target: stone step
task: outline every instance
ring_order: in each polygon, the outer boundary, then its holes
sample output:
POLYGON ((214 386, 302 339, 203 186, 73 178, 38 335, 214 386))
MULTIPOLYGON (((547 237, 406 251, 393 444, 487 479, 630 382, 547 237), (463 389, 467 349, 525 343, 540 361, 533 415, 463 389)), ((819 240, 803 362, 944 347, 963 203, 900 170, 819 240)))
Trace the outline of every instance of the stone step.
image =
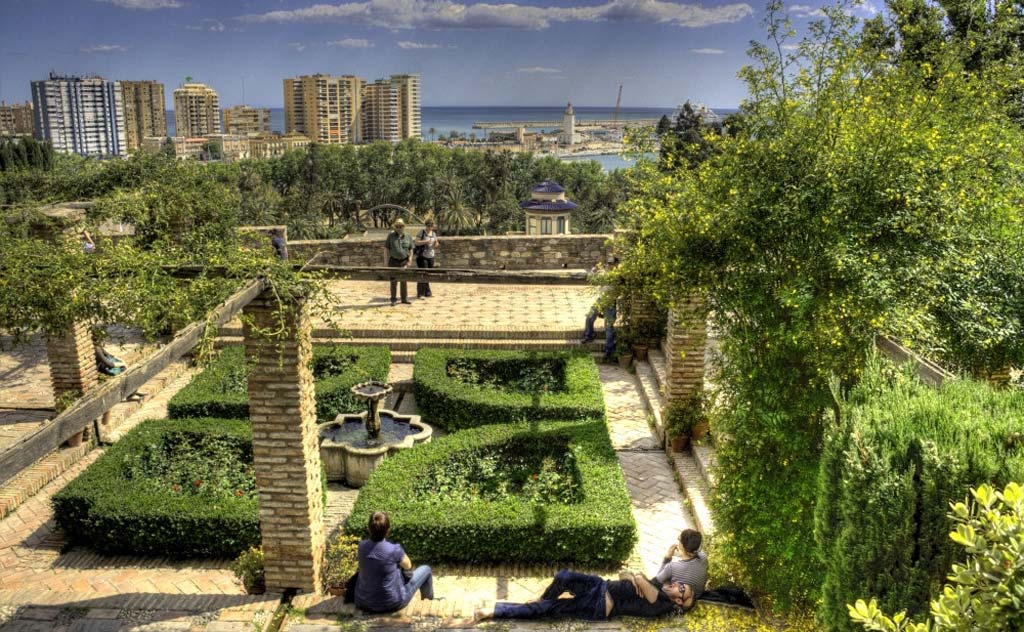
POLYGON ((654 370, 649 362, 639 361, 634 364, 636 370, 635 377, 640 388, 641 399, 647 410, 648 416, 654 419, 654 428, 661 444, 664 445, 666 440, 665 431, 665 424, 661 413, 663 406, 662 397, 658 389, 654 370))
MULTIPOLYGON (((526 339, 539 340, 560 340, 581 341, 584 332, 583 328, 541 329, 446 329, 439 330, 403 329, 351 328, 339 331, 334 329, 319 327, 312 330, 313 339, 319 339, 346 342, 351 339, 436 339, 453 340, 457 339, 476 340, 526 339)), ((243 337, 242 327, 228 324, 219 330, 219 337, 243 337)), ((604 327, 596 327, 595 332, 595 340, 604 340, 604 327)))
POLYGON ((658 348, 651 348, 648 352, 648 361, 653 371, 656 382, 657 392, 663 396, 667 379, 667 368, 666 358, 662 351, 658 348))
POLYGON ((697 459, 689 452, 671 453, 674 469, 680 484, 690 504, 690 509, 698 528, 706 537, 712 535, 715 531, 714 521, 708 502, 711 487, 702 475, 697 459))
MULTIPOLYGON (((386 346, 392 350, 392 362, 402 362, 394 357, 401 352, 414 352, 424 348, 446 348, 545 351, 556 351, 581 348, 596 352, 601 350, 603 344, 598 341, 582 344, 577 339, 479 339, 407 338, 403 339, 381 338, 361 338, 341 341, 345 344, 355 346, 386 346)), ((242 337, 218 337, 215 342, 218 348, 226 346, 243 344, 242 337)), ((337 340, 314 338, 313 344, 327 344, 340 342, 337 340)))
POLYGON ((714 470, 716 462, 715 448, 711 445, 692 445, 691 450, 696 461, 698 469, 703 479, 707 482, 709 486, 714 486, 715 482, 714 470))

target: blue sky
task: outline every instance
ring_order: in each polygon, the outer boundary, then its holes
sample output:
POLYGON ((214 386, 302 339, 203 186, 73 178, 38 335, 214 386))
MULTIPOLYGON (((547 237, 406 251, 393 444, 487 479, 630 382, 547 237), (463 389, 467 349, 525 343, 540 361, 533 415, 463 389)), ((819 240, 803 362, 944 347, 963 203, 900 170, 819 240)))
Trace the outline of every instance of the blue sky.
MULTIPOLYGON (((680 2, 661 0, 379 0, 328 2, 321 0, 0 0, 0 99, 19 102, 30 99, 30 80, 45 78, 51 69, 64 74, 98 74, 109 79, 156 79, 166 85, 166 97, 187 75, 218 90, 223 108, 244 102, 255 106, 282 107, 282 78, 313 73, 354 74, 370 80, 396 73, 421 73, 424 105, 558 105, 570 100, 578 105, 613 106, 621 82, 624 106, 674 106, 688 99, 715 107, 736 107, 745 91, 736 77, 750 39, 761 39, 764 5, 741 0, 699 0, 680 2)), ((806 25, 818 5, 796 4, 787 7, 796 27, 806 25)))

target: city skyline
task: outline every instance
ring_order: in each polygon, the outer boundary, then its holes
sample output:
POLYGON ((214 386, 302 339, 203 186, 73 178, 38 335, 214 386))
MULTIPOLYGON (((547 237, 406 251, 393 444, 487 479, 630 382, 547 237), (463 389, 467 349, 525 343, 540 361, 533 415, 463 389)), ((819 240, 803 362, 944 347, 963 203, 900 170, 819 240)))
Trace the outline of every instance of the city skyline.
MULTIPOLYGON (((587 106, 614 106, 619 83, 624 85, 622 105, 672 107, 688 99, 716 107, 736 107, 745 91, 735 74, 745 62, 749 39, 762 39, 763 6, 725 0, 696 3, 655 0, 535 0, 538 4, 460 4, 443 0, 375 0, 316 5, 314 0, 249 0, 227 3, 204 0, 40 0, 30 3, 7 3, 0 11, 0 99, 21 103, 30 98, 30 81, 45 78, 51 70, 61 74, 98 75, 110 80, 155 80, 165 84, 168 110, 172 92, 190 77, 217 90, 223 106, 283 107, 282 79, 316 73, 357 75, 372 80, 400 73, 420 73, 423 83, 423 106, 518 106, 574 103, 587 106)), ((819 13, 817 4, 793 4, 787 9, 799 31, 819 13)), ((865 16, 875 12, 870 3, 857 10, 865 16)))

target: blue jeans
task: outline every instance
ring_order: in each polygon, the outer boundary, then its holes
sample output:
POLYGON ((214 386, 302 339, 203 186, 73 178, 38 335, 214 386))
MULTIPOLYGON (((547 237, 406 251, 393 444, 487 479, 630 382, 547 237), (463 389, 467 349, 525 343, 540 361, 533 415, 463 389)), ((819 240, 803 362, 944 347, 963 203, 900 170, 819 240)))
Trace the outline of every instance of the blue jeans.
POLYGON ((405 583, 405 599, 396 610, 400 610, 408 605, 418 590, 422 599, 434 599, 432 579, 432 572, 429 566, 425 565, 420 565, 414 569, 411 578, 405 583))
POLYGON ((494 619, 533 619, 549 617, 572 618, 595 621, 606 620, 606 604, 607 582, 600 577, 575 572, 562 569, 556 574, 552 582, 544 592, 539 601, 523 604, 501 602, 495 603, 494 619), (574 595, 569 599, 561 599, 557 597, 566 591, 574 595))
MULTIPOLYGON (((614 351, 615 345, 615 341, 614 322, 617 316, 615 305, 606 308, 604 313, 605 327, 605 335, 604 356, 611 357, 614 351)), ((594 325, 598 314, 596 306, 593 306, 587 315, 585 321, 584 339, 588 341, 594 339, 595 335, 594 325)))

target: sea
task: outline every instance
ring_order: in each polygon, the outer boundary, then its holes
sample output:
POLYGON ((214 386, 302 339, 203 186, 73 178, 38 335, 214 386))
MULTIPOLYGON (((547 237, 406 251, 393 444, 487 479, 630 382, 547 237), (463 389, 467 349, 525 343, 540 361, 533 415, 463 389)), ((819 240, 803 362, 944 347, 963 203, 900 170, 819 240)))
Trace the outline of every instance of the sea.
MULTIPOLYGON (((435 137, 454 131, 466 135, 474 133, 481 137, 486 134, 485 130, 473 130, 474 122, 519 121, 561 121, 564 106, 480 106, 434 107, 422 106, 421 111, 421 122, 424 140, 431 140, 430 129, 435 130, 435 137)), ((675 108, 643 107, 622 107, 619 112, 619 120, 657 119, 664 115, 674 118, 675 108)), ((574 106, 577 121, 598 120, 608 120, 614 117, 615 107, 574 106)), ((596 160, 607 171, 630 166, 632 162, 617 155, 570 157, 563 160, 596 160)), ((271 131, 284 133, 284 108, 270 108, 271 131)), ((169 110, 167 114, 168 134, 173 136, 175 132, 173 111, 169 110)), ((721 117, 736 110, 731 108, 715 109, 721 117)))

